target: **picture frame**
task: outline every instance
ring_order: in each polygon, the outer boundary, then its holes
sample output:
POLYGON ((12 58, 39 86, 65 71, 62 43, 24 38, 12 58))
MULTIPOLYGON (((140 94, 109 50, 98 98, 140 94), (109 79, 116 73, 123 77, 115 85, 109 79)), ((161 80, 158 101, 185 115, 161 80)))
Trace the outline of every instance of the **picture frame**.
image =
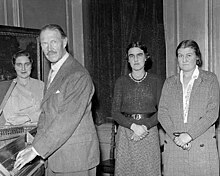
POLYGON ((12 64, 12 56, 17 52, 20 50, 27 50, 30 54, 30 55, 33 60, 31 77, 37 79, 44 81, 45 77, 45 68, 49 66, 47 64, 45 61, 42 50, 41 51, 39 38, 40 30, 38 29, 26 28, 0 25, 0 81, 9 80, 13 79, 16 77, 16 73, 12 64))

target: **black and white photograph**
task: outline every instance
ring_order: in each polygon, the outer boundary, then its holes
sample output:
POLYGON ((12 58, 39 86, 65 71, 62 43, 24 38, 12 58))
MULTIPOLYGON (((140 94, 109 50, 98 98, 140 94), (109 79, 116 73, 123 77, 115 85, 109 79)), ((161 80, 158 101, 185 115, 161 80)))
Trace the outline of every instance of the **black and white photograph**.
POLYGON ((220 38, 220 0, 215 0, 0 0, 0 176, 220 176, 220 38))

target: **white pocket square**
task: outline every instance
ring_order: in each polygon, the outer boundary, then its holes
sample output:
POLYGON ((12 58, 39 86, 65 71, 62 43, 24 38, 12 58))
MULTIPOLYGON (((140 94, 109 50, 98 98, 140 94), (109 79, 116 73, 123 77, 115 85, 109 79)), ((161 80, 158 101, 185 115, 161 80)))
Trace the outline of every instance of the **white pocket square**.
POLYGON ((60 93, 59 89, 58 91, 57 89, 56 94, 60 93))

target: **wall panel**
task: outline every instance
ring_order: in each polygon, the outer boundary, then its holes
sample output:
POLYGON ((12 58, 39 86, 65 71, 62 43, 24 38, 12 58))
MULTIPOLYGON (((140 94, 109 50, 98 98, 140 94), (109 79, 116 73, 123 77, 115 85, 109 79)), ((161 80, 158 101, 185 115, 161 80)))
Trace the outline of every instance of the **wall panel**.
POLYGON ((67 33, 69 41, 68 47, 70 53, 74 55, 83 65, 84 63, 84 52, 83 33, 82 10, 82 0, 23 0, 0 0, 0 24, 5 25, 16 26, 30 28, 35 28, 39 29, 46 24, 51 23, 55 23, 61 25, 67 33))

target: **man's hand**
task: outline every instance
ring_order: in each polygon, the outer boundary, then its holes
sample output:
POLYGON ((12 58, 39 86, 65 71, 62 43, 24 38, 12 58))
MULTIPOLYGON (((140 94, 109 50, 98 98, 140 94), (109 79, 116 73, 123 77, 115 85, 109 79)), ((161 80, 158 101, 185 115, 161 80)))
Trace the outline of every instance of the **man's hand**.
POLYGON ((17 157, 16 158, 15 164, 14 165, 14 169, 18 169, 19 170, 26 164, 33 160, 37 155, 32 149, 31 145, 30 147, 26 148, 18 153, 17 157))

